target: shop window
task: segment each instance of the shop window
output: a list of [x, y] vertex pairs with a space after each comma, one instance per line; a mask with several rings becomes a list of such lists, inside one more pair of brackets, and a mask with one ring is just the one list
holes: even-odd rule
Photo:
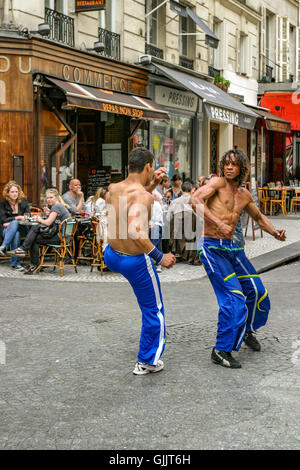
[[184, 178], [191, 177], [191, 156], [192, 134], [192, 118], [187, 117], [174, 114], [170, 114], [171, 119], [169, 123], [161, 121], [155, 121], [152, 130], [152, 140], [151, 144], [152, 150], [155, 156], [155, 168], [162, 166], [167, 169], [170, 179], [175, 173], [179, 174]]

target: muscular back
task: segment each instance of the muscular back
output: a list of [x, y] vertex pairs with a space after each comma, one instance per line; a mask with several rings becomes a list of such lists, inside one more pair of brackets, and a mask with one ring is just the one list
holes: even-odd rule
[[151, 206], [153, 203], [153, 197], [145, 189], [141, 184], [137, 183], [130, 184], [127, 179], [122, 182], [110, 185], [108, 196], [106, 200], [108, 209], [108, 244], [115, 250], [129, 254], [139, 254], [143, 252], [142, 248], [137, 242], [137, 238], [141, 237], [148, 238], [148, 228], [151, 211]]

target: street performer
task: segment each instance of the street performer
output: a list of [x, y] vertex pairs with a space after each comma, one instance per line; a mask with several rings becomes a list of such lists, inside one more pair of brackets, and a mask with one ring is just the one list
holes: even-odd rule
[[192, 195], [190, 202], [198, 213], [202, 211], [204, 218], [204, 237], [200, 239], [198, 248], [200, 258], [205, 268], [218, 300], [219, 308], [219, 316], [216, 343], [212, 351], [211, 357], [213, 362], [229, 368], [241, 368], [240, 362], [230, 354], [233, 350], [238, 351], [243, 341], [253, 350], [258, 351], [262, 348], [253, 332], [267, 323], [270, 304], [268, 293], [253, 266], [247, 258], [243, 249], [233, 242], [233, 236], [241, 211], [244, 210], [256, 221], [260, 228], [281, 241], [286, 240], [285, 230], [276, 230], [266, 216], [257, 208], [249, 191], [240, 185], [246, 180], [249, 170], [249, 163], [247, 158], [241, 150], [235, 149], [225, 153], [220, 162], [220, 177], [214, 177]]
[[161, 371], [165, 365], [160, 358], [164, 350], [165, 344], [165, 329], [164, 308], [159, 279], [153, 261], [167, 268], [171, 268], [177, 260], [173, 254], [164, 254], [157, 249], [149, 239], [149, 221], [151, 217], [151, 209], [154, 199], [151, 193], [160, 182], [166, 172], [162, 167], [154, 172], [154, 155], [144, 147], [137, 147], [129, 154], [128, 169], [128, 177], [123, 181], [110, 185], [106, 200], [108, 211], [108, 244], [104, 253], [105, 264], [112, 271], [120, 273], [129, 281], [137, 298], [142, 314], [142, 326], [138, 356], [133, 372], [136, 376]]

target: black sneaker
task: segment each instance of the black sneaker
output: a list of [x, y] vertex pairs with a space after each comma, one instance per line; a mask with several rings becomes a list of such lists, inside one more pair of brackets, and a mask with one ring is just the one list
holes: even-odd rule
[[235, 359], [232, 356], [230, 352], [220, 351], [219, 351], [214, 348], [213, 348], [211, 356], [212, 361], [217, 364], [221, 365], [228, 368], [241, 368], [241, 364]]
[[261, 346], [260, 344], [252, 332], [246, 332], [244, 339], [245, 344], [253, 350], [255, 351], [259, 351], [261, 350]]

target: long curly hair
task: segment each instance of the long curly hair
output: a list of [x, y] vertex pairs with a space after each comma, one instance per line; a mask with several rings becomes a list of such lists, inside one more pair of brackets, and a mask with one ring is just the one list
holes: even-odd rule
[[9, 181], [5, 186], [3, 190], [3, 198], [7, 200], [10, 205], [13, 204], [14, 204], [14, 202], [9, 196], [9, 192], [12, 187], [16, 187], [18, 190], [18, 196], [17, 203], [19, 204], [24, 197], [25, 199], [25, 196], [22, 190], [21, 186], [14, 181], [12, 180], [13, 181]]
[[220, 176], [224, 178], [224, 167], [226, 163], [226, 159], [228, 162], [228, 158], [231, 162], [232, 161], [232, 157], [234, 157], [234, 163], [238, 165], [239, 165], [240, 171], [239, 176], [238, 174], [237, 180], [239, 183], [239, 185], [246, 181], [249, 174], [250, 169], [250, 165], [248, 157], [245, 154], [242, 150], [238, 149], [233, 149], [224, 153], [224, 154], [221, 159], [219, 164], [220, 170]]

